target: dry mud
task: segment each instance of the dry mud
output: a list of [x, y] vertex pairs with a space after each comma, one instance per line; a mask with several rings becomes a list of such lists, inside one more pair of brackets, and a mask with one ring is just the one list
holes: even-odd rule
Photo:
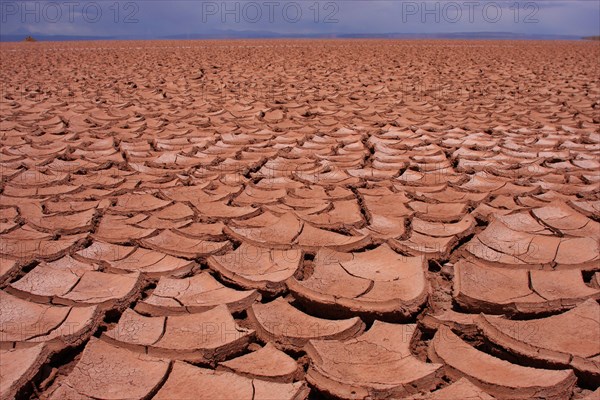
[[1, 108], [0, 281], [0, 397], [55, 399], [314, 399], [328, 397], [347, 399], [598, 399], [600, 378], [600, 103], [599, 44], [590, 42], [334, 41], [275, 41], [25, 43], [0, 45]]

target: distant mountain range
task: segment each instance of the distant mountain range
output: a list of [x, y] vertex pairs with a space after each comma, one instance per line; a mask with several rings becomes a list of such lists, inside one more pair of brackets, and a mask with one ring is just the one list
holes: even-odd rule
[[30, 35], [38, 41], [75, 41], [98, 40], [189, 40], [212, 39], [283, 39], [308, 38], [312, 39], [327, 38], [336, 38], [347, 39], [351, 38], [376, 39], [439, 39], [488, 40], [492, 39], [497, 40], [579, 40], [591, 38], [571, 35], [526, 34], [507, 32], [467, 32], [445, 33], [393, 33], [371, 34], [349, 34], [343, 33], [321, 34], [285, 34], [268, 31], [246, 31], [224, 30], [206, 33], [184, 34], [161, 36], [133, 35], [115, 36], [56, 35], [28, 34], [0, 34], [0, 42], [20, 42]]

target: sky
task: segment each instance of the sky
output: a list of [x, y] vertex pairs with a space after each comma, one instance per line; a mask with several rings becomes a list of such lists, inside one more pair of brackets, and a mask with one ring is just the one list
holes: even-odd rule
[[121, 38], [160, 38], [175, 35], [212, 35], [232, 31], [273, 32], [285, 35], [328, 34], [443, 33], [470, 32], [509, 32], [521, 34], [568, 35], [585, 36], [600, 35], [600, 0], [507, 1], [473, 0], [440, 1], [370, 0], [259, 0], [255, 1], [155, 0], [122, 1], [118, 0], [97, 0], [15, 1], [0, 0], [0, 34], [102, 36]]

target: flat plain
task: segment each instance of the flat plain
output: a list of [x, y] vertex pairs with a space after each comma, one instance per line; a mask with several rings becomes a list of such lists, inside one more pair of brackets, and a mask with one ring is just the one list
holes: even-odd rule
[[0, 169], [0, 398], [58, 399], [427, 399], [599, 399], [600, 373], [600, 43], [547, 41], [242, 40], [235, 41], [4, 43], [0, 44]]

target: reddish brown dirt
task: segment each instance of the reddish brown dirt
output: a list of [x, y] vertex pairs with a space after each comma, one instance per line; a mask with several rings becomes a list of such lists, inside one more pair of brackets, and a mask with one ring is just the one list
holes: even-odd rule
[[97, 42], [0, 44], [0, 172], [0, 398], [223, 399], [297, 399], [330, 397], [348, 399], [596, 399], [600, 390], [600, 70], [600, 44], [591, 42], [431, 41], [273, 41]]

